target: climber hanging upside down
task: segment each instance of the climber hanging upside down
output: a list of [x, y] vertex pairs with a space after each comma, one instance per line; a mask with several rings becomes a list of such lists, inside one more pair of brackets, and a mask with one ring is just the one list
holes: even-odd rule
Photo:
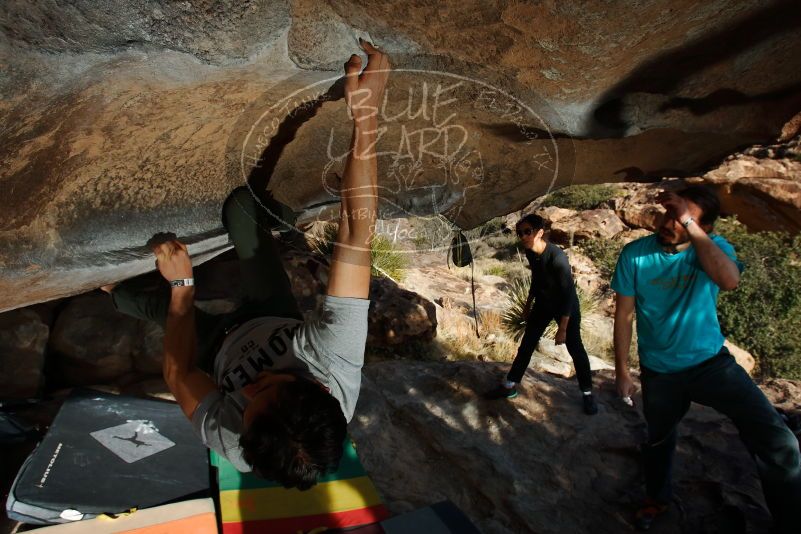
[[191, 260], [185, 245], [175, 240], [154, 247], [158, 270], [171, 285], [170, 294], [136, 292], [130, 283], [103, 288], [111, 293], [116, 308], [126, 314], [158, 322], [165, 327], [163, 372], [167, 385], [205, 444], [226, 458], [241, 472], [253, 471], [262, 476], [299, 489], [309, 489], [321, 474], [336, 468], [341, 457], [347, 422], [352, 418], [359, 393], [366, 338], [370, 279], [370, 243], [375, 225], [377, 206], [377, 164], [375, 148], [379, 106], [388, 77], [389, 58], [369, 43], [361, 41], [369, 61], [362, 72], [360, 56], [354, 54], [345, 65], [345, 96], [353, 124], [351, 151], [347, 159], [341, 189], [341, 214], [325, 298], [319, 316], [304, 322], [296, 302], [270, 230], [277, 222], [262, 206], [246, 186], [234, 190], [223, 205], [223, 221], [239, 257], [245, 302], [239, 309], [224, 315], [211, 316], [194, 307], [194, 285]]

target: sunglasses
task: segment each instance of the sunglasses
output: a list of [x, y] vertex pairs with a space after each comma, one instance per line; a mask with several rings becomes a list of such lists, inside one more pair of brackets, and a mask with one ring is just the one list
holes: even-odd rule
[[521, 230], [517, 230], [516, 233], [518, 237], [529, 236], [533, 234], [534, 230], [530, 228], [528, 228]]

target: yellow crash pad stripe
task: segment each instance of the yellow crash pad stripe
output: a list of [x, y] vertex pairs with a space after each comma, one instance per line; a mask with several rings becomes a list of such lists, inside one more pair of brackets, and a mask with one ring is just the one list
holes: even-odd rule
[[381, 500], [369, 478], [364, 476], [348, 479], [319, 483], [307, 491], [300, 491], [296, 489], [276, 488], [269, 488], [242, 490], [229, 490], [220, 492], [222, 522], [236, 522], [304, 516], [347, 511], [373, 506], [381, 504]]

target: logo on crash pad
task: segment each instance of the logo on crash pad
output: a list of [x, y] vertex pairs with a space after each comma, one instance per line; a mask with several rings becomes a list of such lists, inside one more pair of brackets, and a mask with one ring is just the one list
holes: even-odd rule
[[126, 462], [131, 463], [141, 460], [174, 446], [176, 444], [162, 435], [151, 421], [139, 420], [131, 420], [123, 424], [89, 433], [89, 434], [108, 449]]

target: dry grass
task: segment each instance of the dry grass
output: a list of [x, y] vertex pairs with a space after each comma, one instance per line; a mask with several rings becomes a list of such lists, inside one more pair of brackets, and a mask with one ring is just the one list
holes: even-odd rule
[[[524, 279], [526, 280], [530, 278], [530, 271], [527, 266], [522, 264], [518, 260], [510, 261], [502, 261], [492, 258], [480, 258], [475, 261], [474, 270], [476, 281], [485, 275], [500, 276], [510, 283], [518, 279]], [[455, 275], [461, 279], [469, 282], [471, 278], [471, 266], [461, 267], [456, 267], [452, 266], [451, 268]]]
[[472, 319], [450, 308], [446, 301], [445, 312], [443, 318], [438, 327], [438, 338], [448, 360], [470, 360], [511, 362], [516, 352], [517, 344], [503, 331], [500, 314], [489, 310], [479, 314], [479, 332], [481, 337], [476, 336], [475, 323]]

